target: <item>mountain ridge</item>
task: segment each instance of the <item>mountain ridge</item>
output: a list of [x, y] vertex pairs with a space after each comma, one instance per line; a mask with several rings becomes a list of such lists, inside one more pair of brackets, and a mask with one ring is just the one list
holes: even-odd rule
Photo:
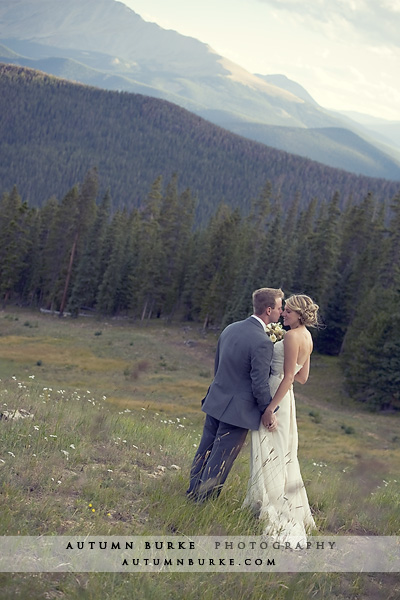
[[[271, 77], [251, 74], [220, 55], [207, 45], [195, 39], [144, 21], [139, 15], [122, 3], [111, 0], [71, 0], [67, 3], [56, 3], [52, 0], [3, 0], [0, 9], [0, 39], [5, 46], [18, 53], [18, 42], [31, 42], [29, 60], [38, 57], [35, 50], [43, 57], [59, 56], [76, 59], [78, 50], [81, 64], [94, 67], [96, 53], [97, 68], [104, 73], [97, 83], [106, 89], [120, 85], [128, 91], [139, 92], [167, 99], [201, 116], [215, 116], [214, 123], [223, 126], [233, 122], [232, 132], [240, 128], [241, 135], [254, 139], [253, 123], [261, 123], [260, 133], [266, 125], [296, 128], [296, 146], [302, 154], [302, 129], [333, 127], [347, 129], [346, 121], [307, 99], [303, 93], [297, 96], [293, 93], [293, 83], [278, 86]], [[341, 144], [337, 144], [332, 166], [370, 175], [382, 176], [381, 168], [374, 169], [374, 162], [369, 154], [360, 162], [359, 149], [347, 148], [342, 156]], [[318, 160], [323, 154], [325, 139], [315, 134], [311, 158]], [[92, 84], [94, 77], [76, 66], [76, 70], [69, 75], [70, 79]], [[384, 148], [388, 162], [393, 164], [383, 176], [393, 178], [400, 165], [395, 157], [390, 157], [390, 149]], [[46, 67], [55, 70], [60, 66], [47, 63]], [[283, 147], [287, 135], [283, 135], [279, 146]], [[260, 142], [267, 143], [271, 136], [266, 135]], [[348, 160], [353, 151], [355, 160]], [[363, 136], [363, 131], [357, 130], [357, 135]], [[250, 123], [246, 132], [243, 124]], [[285, 150], [290, 152], [292, 148], [285, 146]]]
[[[344, 145], [340, 139], [333, 137], [338, 128], [331, 125], [331, 135], [326, 135], [329, 128], [317, 127], [303, 129], [260, 124], [256, 121], [252, 122], [243, 114], [212, 111], [198, 105], [196, 114], [237, 134], [278, 149], [324, 163], [335, 168], [347, 168], [348, 162], [352, 162], [354, 172], [362, 174], [367, 171], [371, 176], [396, 180], [400, 180], [400, 166], [383, 152], [372, 145], [369, 141], [353, 135], [351, 144]], [[134, 93], [139, 93], [165, 99], [178, 105], [182, 104], [181, 99], [172, 93], [164, 94], [149, 85], [134, 81], [128, 77], [107, 73], [87, 65], [75, 59], [67, 59], [60, 57], [50, 58], [30, 59], [11, 51], [4, 45], [0, 45], [0, 60], [7, 61], [10, 54], [14, 56], [12, 63], [43, 71], [65, 79], [82, 82], [87, 85], [94, 85], [104, 89], [115, 90], [125, 89]], [[348, 130], [343, 128], [344, 138], [349, 140]]]
[[88, 169], [97, 168], [102, 191], [109, 189], [116, 208], [139, 206], [158, 177], [167, 182], [176, 172], [181, 188], [190, 190], [197, 199], [197, 223], [206, 222], [219, 203], [224, 202], [244, 213], [249, 211], [252, 200], [258, 197], [268, 181], [274, 197], [279, 198], [284, 210], [298, 196], [300, 208], [305, 208], [314, 197], [321, 202], [330, 200], [337, 191], [343, 206], [349, 198], [358, 203], [370, 192], [381, 202], [390, 200], [399, 192], [400, 184], [392, 181], [358, 176], [275, 149], [239, 136], [211, 123], [172, 103], [144, 95], [104, 90], [65, 80], [24, 67], [0, 63], [0, 151], [3, 159], [0, 163], [1, 193], [9, 191], [15, 184], [24, 200], [39, 207], [54, 195], [60, 199], [75, 185], [82, 181]]

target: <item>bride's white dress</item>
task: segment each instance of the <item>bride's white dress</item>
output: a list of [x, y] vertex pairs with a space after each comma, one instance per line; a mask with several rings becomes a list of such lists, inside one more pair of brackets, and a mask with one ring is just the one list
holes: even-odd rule
[[[298, 437], [294, 394], [291, 387], [281, 402], [277, 413], [278, 427], [276, 431], [270, 432], [261, 423], [259, 430], [251, 432], [251, 473], [246, 497], [242, 506], [251, 508], [261, 519], [265, 519], [265, 527], [264, 534], [283, 544], [288, 541], [293, 545], [298, 543], [302, 544], [307, 541], [307, 533], [315, 526], [301, 474], [297, 455]], [[271, 365], [270, 390], [273, 396], [283, 377], [284, 351], [283, 341], [277, 341], [274, 346], [273, 360]], [[301, 369], [301, 365], [296, 365], [296, 373]]]

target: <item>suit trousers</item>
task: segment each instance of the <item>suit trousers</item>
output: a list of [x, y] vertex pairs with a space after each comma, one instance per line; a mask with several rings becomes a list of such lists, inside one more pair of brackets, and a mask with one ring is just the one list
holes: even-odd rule
[[202, 438], [192, 464], [190, 475], [190, 483], [187, 492], [188, 497], [200, 502], [206, 500], [210, 495], [218, 496], [234, 462], [244, 443], [248, 430], [243, 428], [222, 422], [207, 414], [204, 425]]

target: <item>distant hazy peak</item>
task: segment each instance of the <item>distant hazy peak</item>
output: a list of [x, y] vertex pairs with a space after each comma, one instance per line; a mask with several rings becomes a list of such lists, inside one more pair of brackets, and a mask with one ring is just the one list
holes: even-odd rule
[[304, 87], [282, 74], [277, 74], [265, 75], [257, 74], [257, 77], [261, 78], [265, 81], [271, 84], [287, 91], [306, 102], [311, 103], [318, 106], [317, 102], [311, 96]]

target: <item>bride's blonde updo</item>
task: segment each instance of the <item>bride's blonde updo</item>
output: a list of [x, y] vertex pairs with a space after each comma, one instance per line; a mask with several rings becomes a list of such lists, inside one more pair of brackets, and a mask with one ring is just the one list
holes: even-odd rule
[[300, 294], [290, 296], [285, 302], [285, 308], [287, 307], [291, 310], [299, 314], [300, 318], [300, 324], [307, 326], [314, 327], [318, 327], [320, 323], [318, 316], [319, 307], [309, 296]]

